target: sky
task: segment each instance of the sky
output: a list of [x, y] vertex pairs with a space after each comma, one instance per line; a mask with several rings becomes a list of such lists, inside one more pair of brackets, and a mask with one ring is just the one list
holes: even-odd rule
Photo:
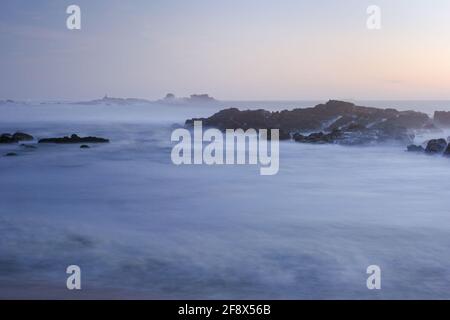
[[[450, 99], [450, 1], [400, 0], [222, 0], [108, 0], [34, 0], [2, 0], [0, 6], [0, 99], [35, 100], [74, 100], [98, 98], [106, 94], [110, 96], [158, 99], [170, 91], [182, 97], [195, 93], [207, 93], [221, 100], [300, 100], [304, 99], [415, 100]], [[68, 30], [66, 26], [66, 8], [74, 3], [81, 8], [81, 30]], [[378, 5], [381, 10], [381, 30], [369, 30], [366, 25], [369, 16], [366, 11], [369, 5]]]

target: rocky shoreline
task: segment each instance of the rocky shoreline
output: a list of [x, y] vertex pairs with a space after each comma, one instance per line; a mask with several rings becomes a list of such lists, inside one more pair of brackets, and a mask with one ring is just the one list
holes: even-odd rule
[[385, 142], [394, 142], [406, 145], [412, 145], [416, 132], [439, 132], [441, 127], [450, 119], [450, 112], [436, 112], [435, 118], [431, 118], [425, 113], [413, 111], [399, 111], [395, 109], [383, 109], [371, 107], [358, 106], [352, 103], [334, 100], [330, 100], [326, 103], [310, 108], [287, 110], [272, 112], [264, 110], [248, 110], [242, 111], [235, 108], [225, 109], [207, 118], [196, 118], [187, 120], [185, 126], [191, 127], [194, 121], [202, 121], [203, 125], [223, 130], [228, 129], [280, 129], [280, 140], [293, 140], [300, 143], [358, 145], [371, 144]]
[[[405, 145], [407, 151], [417, 153], [450, 155], [450, 145], [446, 139], [440, 137], [427, 141], [422, 145], [413, 145], [416, 133], [428, 133], [439, 134], [443, 128], [450, 128], [450, 112], [442, 111], [436, 111], [433, 118], [424, 113], [415, 111], [400, 111], [391, 108], [385, 109], [360, 106], [344, 101], [331, 100], [324, 104], [319, 104], [315, 107], [271, 112], [263, 109], [255, 110], [241, 110], [234, 108], [224, 109], [207, 118], [195, 118], [185, 121], [185, 127], [191, 127], [195, 121], [202, 121], [203, 126], [216, 128], [223, 131], [227, 129], [280, 129], [280, 140], [290, 140], [300, 143], [321, 144], [366, 145], [389, 142]], [[81, 137], [76, 134], [63, 137], [44, 138], [36, 140], [32, 135], [22, 132], [0, 134], [0, 144], [18, 144], [25, 149], [36, 149], [38, 144], [80, 144], [80, 149], [88, 149], [90, 143], [109, 143], [108, 139], [93, 136]], [[9, 152], [4, 156], [13, 156], [18, 154], [14, 152]]]

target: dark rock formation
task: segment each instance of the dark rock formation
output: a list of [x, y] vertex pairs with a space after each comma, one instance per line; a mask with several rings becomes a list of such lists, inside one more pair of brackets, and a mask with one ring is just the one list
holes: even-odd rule
[[434, 114], [434, 121], [437, 125], [445, 127], [450, 127], [450, 112], [444, 111], [436, 111]]
[[110, 141], [107, 139], [96, 137], [80, 137], [75, 134], [73, 134], [69, 137], [55, 138], [51, 138], [43, 139], [39, 140], [39, 143], [48, 143], [67, 144], [90, 143], [107, 143]]
[[5, 157], [12, 157], [17, 156], [17, 153], [12, 152], [8, 152], [10, 153], [5, 154]]
[[425, 150], [425, 152], [431, 154], [442, 153], [445, 151], [447, 147], [447, 143], [445, 139], [433, 139], [429, 141]]
[[291, 137], [290, 133], [283, 130], [280, 130], [279, 133], [279, 140], [290, 140], [291, 138]]
[[34, 137], [28, 134], [20, 132], [15, 132], [17, 133], [11, 134], [13, 135], [6, 133], [0, 135], [0, 144], [16, 143], [22, 141], [29, 141], [34, 139]]
[[91, 147], [87, 145], [81, 145], [80, 148], [83, 149], [88, 149]]
[[[186, 126], [192, 126], [195, 120], [201, 120], [204, 126], [214, 127], [222, 130], [229, 129], [242, 129], [246, 130], [250, 128], [258, 129], [277, 128], [287, 133], [292, 134], [306, 132], [316, 132], [318, 136], [314, 136], [309, 139], [305, 139], [298, 135], [296, 141], [328, 143], [330, 139], [334, 138], [333, 142], [339, 143], [356, 144], [394, 140], [407, 143], [411, 142], [410, 130], [419, 129], [430, 123], [430, 119], [426, 114], [412, 111], [398, 111], [394, 109], [383, 109], [358, 106], [352, 103], [331, 100], [325, 104], [320, 104], [312, 108], [296, 109], [291, 111], [271, 112], [262, 109], [241, 111], [235, 108], [225, 109], [208, 118], [192, 119], [186, 121]], [[318, 137], [321, 131], [325, 137]]]
[[450, 144], [448, 144], [448, 145], [445, 151], [444, 152], [445, 157], [446, 156], [450, 156]]
[[[279, 130], [279, 140], [289, 140], [291, 139], [291, 135], [287, 132], [283, 130]], [[267, 129], [267, 139], [270, 140], [271, 140], [271, 130], [273, 129], [269, 129], [268, 131]]]
[[257, 130], [262, 129], [276, 128], [281, 129], [279, 126], [275, 126], [272, 120], [272, 113], [264, 110], [246, 111], [241, 111], [235, 108], [229, 108], [221, 111], [206, 119], [194, 119], [185, 121], [187, 125], [193, 125], [194, 120], [201, 120], [204, 127], [205, 126], [215, 127], [222, 130], [231, 129], [241, 129], [246, 130], [252, 128]]
[[413, 144], [407, 147], [407, 151], [410, 152], [424, 152], [425, 150], [422, 146], [418, 146]]
[[8, 134], [5, 133], [0, 135], [0, 142], [1, 144], [14, 143], [18, 141], [13, 141], [15, 140], [11, 138], [13, 137], [9, 134]]
[[20, 132], [17, 132], [13, 134], [12, 138], [16, 140], [17, 141], [29, 141], [34, 140], [34, 137], [28, 134]]
[[299, 133], [294, 134], [293, 138], [296, 142], [307, 143], [315, 143], [319, 144], [330, 143], [335, 143], [341, 139], [343, 139], [342, 138], [344, 134], [342, 131], [338, 130], [334, 130], [333, 132], [326, 134], [322, 132], [314, 133], [310, 134], [306, 136]]

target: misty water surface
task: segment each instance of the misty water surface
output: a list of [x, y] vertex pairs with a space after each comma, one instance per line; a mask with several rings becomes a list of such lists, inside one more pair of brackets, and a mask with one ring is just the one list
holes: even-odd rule
[[[0, 124], [2, 133], [21, 130], [39, 137], [59, 136], [74, 133], [111, 138], [111, 143], [84, 150], [75, 145], [44, 145], [33, 151], [20, 150], [18, 146], [0, 146], [0, 153], [19, 150], [19, 157], [0, 158], [0, 297], [77, 297], [81, 294], [65, 290], [65, 268], [72, 263], [81, 266], [83, 293], [86, 297], [123, 298], [293, 298], [450, 298], [450, 200], [447, 196], [450, 182], [450, 159], [405, 153], [403, 146], [348, 147], [298, 144], [293, 142], [281, 142], [280, 170], [277, 176], [259, 176], [259, 166], [174, 166], [170, 159], [172, 126], [192, 116], [207, 116], [216, 111], [208, 108], [170, 109], [136, 107], [126, 110], [116, 107], [36, 106], [9, 108]], [[382, 267], [382, 291], [369, 291], [366, 287], [366, 267], [373, 263]]]

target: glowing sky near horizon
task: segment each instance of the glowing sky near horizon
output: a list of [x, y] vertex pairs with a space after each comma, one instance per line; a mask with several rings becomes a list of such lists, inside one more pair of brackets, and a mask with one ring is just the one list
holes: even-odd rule
[[[48, 1], [2, 0], [0, 7], [0, 99], [82, 99], [95, 98], [105, 94], [122, 97], [159, 98], [169, 91], [183, 97], [192, 93], [208, 93], [220, 99], [241, 100], [281, 100], [338, 98], [345, 99], [450, 99], [450, 1], [392, 0], [277, 0], [152, 0], [112, 1], [96, 0]], [[82, 11], [82, 31], [70, 31], [66, 29], [66, 7], [71, 4], [78, 4]], [[382, 12], [382, 29], [377, 31], [366, 29], [367, 7], [372, 4], [380, 5]]]

